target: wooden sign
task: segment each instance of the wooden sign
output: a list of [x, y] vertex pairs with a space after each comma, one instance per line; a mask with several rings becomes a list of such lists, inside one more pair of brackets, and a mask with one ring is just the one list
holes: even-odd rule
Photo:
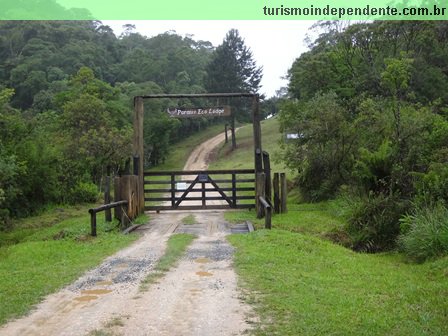
[[181, 107], [169, 108], [167, 110], [168, 114], [172, 117], [179, 118], [183, 118], [206, 117], [217, 117], [230, 116], [231, 112], [230, 106], [224, 106], [220, 107], [215, 107], [193, 108], [179, 108]]

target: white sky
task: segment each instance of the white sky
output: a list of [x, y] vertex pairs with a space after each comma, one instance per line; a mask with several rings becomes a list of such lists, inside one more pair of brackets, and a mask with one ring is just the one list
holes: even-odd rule
[[192, 39], [209, 41], [215, 46], [221, 44], [227, 32], [233, 28], [238, 29], [246, 44], [252, 51], [258, 66], [263, 66], [263, 75], [261, 93], [265, 93], [267, 97], [273, 96], [280, 87], [287, 85], [287, 81], [283, 78], [295, 59], [307, 50], [304, 40], [309, 29], [316, 21], [200, 21], [190, 20], [186, 21], [102, 21], [104, 25], [109, 25], [114, 31], [116, 35], [121, 35], [123, 24], [135, 24], [137, 32], [148, 37], [154, 36], [172, 30], [183, 37], [187, 34], [193, 35]]

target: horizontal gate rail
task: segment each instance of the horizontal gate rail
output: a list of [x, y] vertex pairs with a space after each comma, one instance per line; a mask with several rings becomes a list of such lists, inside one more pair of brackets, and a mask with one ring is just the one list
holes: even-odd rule
[[[206, 209], [224, 209], [233, 208], [238, 209], [255, 208], [255, 184], [255, 169], [233, 169], [231, 170], [208, 170], [204, 171], [200, 170], [180, 171], [159, 171], [145, 172], [144, 189], [146, 206], [144, 210], [183, 210]], [[207, 204], [207, 201], [222, 201], [224, 204]], [[203, 204], [192, 204], [187, 202], [199, 201]], [[161, 204], [153, 204], [155, 202], [165, 202]], [[214, 193], [208, 196], [207, 193]], [[242, 203], [238, 201], [246, 201]], [[150, 204], [146, 202], [154, 202]]]
[[227, 174], [254, 174], [256, 170], [252, 169], [238, 169], [236, 170], [198, 170], [176, 171], [154, 171], [144, 172], [144, 176], [160, 176], [181, 175], [179, 176], [187, 175], [191, 175], [206, 174], [210, 175]]
[[[204, 199], [207, 200], [223, 200], [223, 197], [213, 196], [199, 197], [195, 197], [191, 196], [193, 197], [187, 197], [183, 198], [179, 197], [175, 197], [176, 202], [177, 201], [181, 199], [184, 201], [196, 201]], [[154, 197], [150, 198], [145, 198], [145, 201], [170, 201], [173, 199], [170, 197]], [[236, 200], [255, 200], [255, 196], [236, 196]]]
[[[145, 211], [153, 211], [174, 210], [207, 210], [205, 209], [214, 210], [229, 209], [229, 205], [206, 205], [204, 206], [200, 205], [182, 206], [178, 206], [178, 207], [174, 209], [173, 207], [169, 206], [164, 206], [161, 205], [157, 206], [145, 206]], [[235, 206], [231, 208], [236, 209], [251, 209], [255, 207], [255, 205], [253, 204], [238, 204]]]
[[[221, 191], [234, 191], [232, 190], [241, 191], [255, 191], [254, 187], [238, 187], [234, 189], [232, 188], [220, 188]], [[145, 189], [145, 193], [163, 193], [170, 192], [173, 190], [171, 189]], [[192, 189], [191, 192], [199, 192], [203, 191], [210, 192], [217, 191], [217, 189], [213, 188], [206, 188], [204, 189]], [[183, 189], [174, 189], [175, 192], [181, 192], [186, 191]]]
[[[144, 183], [146, 185], [151, 185], [170, 184], [171, 182], [172, 181], [164, 180], [157, 180], [151, 181], [145, 180]], [[254, 178], [252, 179], [238, 179], [238, 182], [245, 183], [255, 183], [255, 179]], [[215, 179], [214, 181], [217, 183], [232, 183], [232, 180], [226, 179]], [[188, 183], [192, 183], [195, 181], [193, 180], [182, 180], [182, 182]]]

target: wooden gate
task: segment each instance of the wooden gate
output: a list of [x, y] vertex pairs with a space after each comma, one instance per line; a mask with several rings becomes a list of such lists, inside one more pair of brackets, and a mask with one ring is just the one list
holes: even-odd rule
[[166, 171], [144, 172], [145, 210], [184, 210], [207, 209], [227, 209], [232, 208], [236, 209], [251, 208], [255, 208], [255, 170], [251, 169], [242, 169], [238, 170], [219, 170], [197, 171]]

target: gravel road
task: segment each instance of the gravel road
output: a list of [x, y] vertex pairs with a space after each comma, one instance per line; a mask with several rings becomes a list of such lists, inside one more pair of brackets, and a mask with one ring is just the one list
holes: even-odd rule
[[[231, 226], [225, 222], [222, 212], [213, 211], [189, 212], [176, 212], [150, 214], [151, 221], [137, 230], [141, 237], [138, 241], [108, 258], [103, 263], [60, 291], [49, 296], [27, 316], [10, 322], [0, 328], [0, 335], [46, 335], [89, 335], [93, 336], [106, 335], [172, 335], [242, 335], [258, 320], [252, 309], [241, 301], [237, 285], [237, 278], [232, 265], [233, 248], [229, 245], [225, 237], [231, 232]], [[140, 291], [140, 282], [153, 271], [153, 267], [164, 253], [169, 236], [174, 233], [191, 233], [197, 236], [178, 265], [146, 291]], [[185, 170], [206, 169], [210, 152], [224, 140], [224, 133], [198, 147], [191, 155]], [[181, 219], [193, 213], [196, 224], [184, 225]]]

